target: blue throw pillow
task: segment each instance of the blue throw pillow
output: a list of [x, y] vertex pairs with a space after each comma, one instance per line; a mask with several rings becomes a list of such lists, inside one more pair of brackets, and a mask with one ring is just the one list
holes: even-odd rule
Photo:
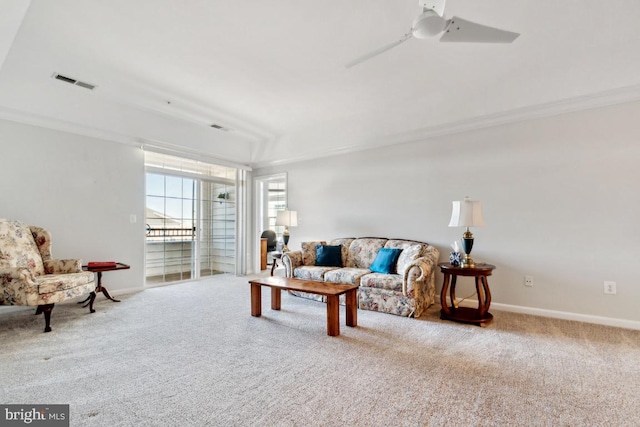
[[341, 245], [316, 245], [316, 261], [315, 265], [319, 266], [342, 267]]
[[402, 250], [397, 248], [381, 248], [377, 255], [377, 256], [370, 268], [372, 272], [388, 274], [392, 274], [396, 272], [396, 264]]

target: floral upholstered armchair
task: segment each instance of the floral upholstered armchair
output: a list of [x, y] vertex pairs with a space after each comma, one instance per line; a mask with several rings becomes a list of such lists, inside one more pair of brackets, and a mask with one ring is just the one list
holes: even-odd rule
[[0, 219], [0, 305], [14, 305], [37, 306], [36, 314], [45, 314], [45, 332], [51, 331], [50, 318], [54, 304], [79, 296], [90, 294], [90, 309], [93, 313], [93, 302], [95, 298], [94, 273], [82, 271], [81, 261], [77, 259], [56, 260], [51, 258], [51, 237], [49, 232], [39, 227], [27, 225], [19, 221]]

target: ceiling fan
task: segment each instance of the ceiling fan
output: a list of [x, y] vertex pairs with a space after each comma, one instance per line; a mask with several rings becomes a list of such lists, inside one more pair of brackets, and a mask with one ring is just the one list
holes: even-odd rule
[[346, 64], [347, 69], [351, 67], [365, 61], [391, 49], [412, 38], [422, 39], [435, 36], [442, 33], [439, 42], [470, 42], [493, 43], [512, 43], [520, 34], [471, 22], [455, 16], [449, 19], [445, 19], [444, 12], [446, 0], [419, 0], [419, 4], [423, 8], [423, 12], [415, 18], [410, 31], [396, 41], [366, 54]]

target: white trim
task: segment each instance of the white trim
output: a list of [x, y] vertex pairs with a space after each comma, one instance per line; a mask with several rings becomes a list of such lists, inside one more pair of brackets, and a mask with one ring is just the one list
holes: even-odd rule
[[253, 168], [260, 168], [280, 165], [357, 152], [382, 147], [422, 141], [431, 138], [480, 129], [574, 112], [639, 101], [640, 97], [640, 85], [619, 88], [585, 96], [576, 97], [487, 115], [419, 129], [387, 136], [383, 138], [373, 138], [358, 145], [352, 145], [334, 148], [329, 150], [314, 152], [295, 157], [281, 158], [273, 161], [257, 162], [252, 163]]
[[102, 130], [91, 126], [87, 126], [58, 119], [54, 119], [37, 114], [23, 112], [18, 110], [0, 106], [0, 119], [69, 133], [109, 141], [120, 143], [127, 145], [140, 147], [149, 151], [188, 158], [192, 160], [197, 160], [245, 170], [251, 170], [251, 166], [244, 164], [221, 158], [207, 155], [185, 147], [158, 140], [151, 140], [106, 130]]
[[[140, 145], [143, 150], [176, 157], [180, 157], [191, 160], [200, 161], [207, 163], [211, 163], [216, 165], [251, 171], [251, 167], [247, 165], [207, 155], [187, 149], [187, 148], [155, 141], [154, 143], [142, 142]], [[138, 139], [140, 144], [141, 139]]]
[[179, 177], [184, 177], [196, 180], [200, 180], [210, 182], [235, 186], [237, 182], [233, 179], [212, 176], [190, 172], [172, 169], [145, 165], [145, 172], [150, 173], [163, 175], [167, 175]]
[[552, 318], [604, 325], [630, 329], [640, 330], [640, 321], [635, 321], [623, 319], [592, 315], [552, 310], [498, 303], [492, 303], [491, 306], [503, 311], [519, 313]]
[[386, 136], [382, 138], [373, 138], [357, 145], [349, 145], [332, 149], [313, 152], [299, 156], [261, 162], [252, 162], [250, 166], [219, 158], [209, 157], [194, 150], [162, 141], [150, 140], [91, 127], [0, 106], [0, 118], [21, 123], [132, 145], [141, 145], [166, 154], [179, 153], [182, 157], [197, 156], [196, 160], [204, 159], [208, 162], [222, 164], [245, 170], [280, 165], [357, 152], [375, 148], [422, 141], [430, 138], [507, 124], [579, 111], [632, 102], [640, 101], [640, 85], [612, 89], [592, 94], [511, 110], [444, 124]]
[[110, 295], [114, 296], [118, 296], [130, 294], [144, 291], [146, 289], [144, 288], [124, 288], [126, 289], [121, 289], [109, 290]]
[[140, 139], [110, 131], [100, 130], [96, 128], [82, 125], [58, 119], [54, 119], [37, 114], [24, 112], [6, 107], [0, 106], [0, 119], [2, 119], [15, 122], [69, 133], [79, 135], [131, 145], [139, 146], [141, 143]]
[[[491, 302], [491, 307], [497, 310], [537, 316], [582, 322], [629, 329], [640, 330], [640, 321], [636, 321], [624, 319], [568, 312], [530, 307]], [[473, 298], [459, 302], [459, 306], [473, 308], [477, 308], [477, 300]], [[439, 306], [441, 298], [437, 297], [436, 302]]]

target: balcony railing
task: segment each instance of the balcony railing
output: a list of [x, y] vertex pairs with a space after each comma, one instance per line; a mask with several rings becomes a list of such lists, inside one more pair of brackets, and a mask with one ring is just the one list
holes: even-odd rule
[[[147, 283], [156, 283], [179, 280], [191, 279], [192, 270], [196, 264], [193, 258], [197, 235], [195, 227], [172, 228], [160, 227], [151, 227], [147, 224], [146, 241], [146, 271]], [[206, 243], [201, 242], [200, 265], [200, 277], [227, 272], [233, 272], [235, 268], [235, 239], [223, 235], [218, 238], [211, 236], [211, 240]], [[233, 249], [228, 248], [229, 243], [233, 245]]]
[[188, 237], [190, 241], [195, 238], [196, 228], [195, 226], [190, 228], [157, 228], [151, 227], [147, 224], [147, 231], [146, 235], [147, 239], [154, 240], [164, 239], [169, 240], [185, 240], [184, 237]]

